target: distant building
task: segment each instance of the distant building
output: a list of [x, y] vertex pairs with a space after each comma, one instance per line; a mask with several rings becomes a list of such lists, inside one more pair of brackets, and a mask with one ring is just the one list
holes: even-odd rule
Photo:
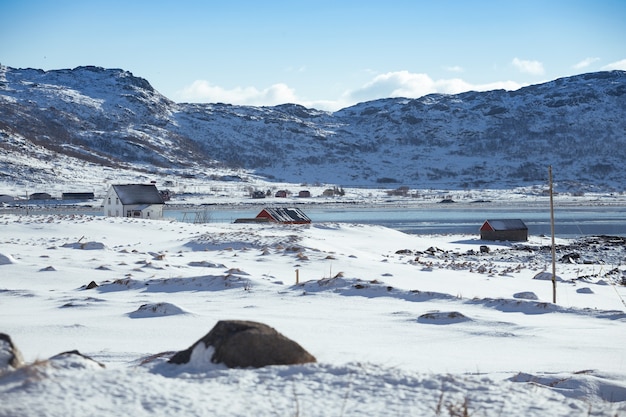
[[104, 211], [104, 216], [121, 217], [145, 218], [152, 219], [161, 219], [163, 215], [164, 200], [154, 184], [147, 185], [137, 184], [129, 184], [127, 185], [112, 185], [109, 189], [103, 203]]
[[275, 193], [275, 197], [280, 198], [286, 198], [288, 194], [287, 191], [288, 190], [280, 190]]
[[254, 218], [244, 218], [236, 219], [234, 223], [266, 223], [297, 224], [307, 224], [311, 223], [311, 220], [303, 211], [298, 208], [286, 208], [281, 207], [277, 208], [265, 208]]
[[16, 199], [12, 196], [4, 194], [0, 194], [0, 203], [8, 203], [16, 201], [14, 200]]
[[89, 200], [93, 200], [95, 196], [93, 192], [65, 192], [63, 193], [62, 194], [62, 200], [77, 200], [82, 201]]
[[160, 193], [161, 196], [164, 201], [164, 202], [172, 200], [171, 199], [173, 194], [170, 190], [166, 189], [167, 190], [161, 190]]
[[48, 193], [43, 192], [39, 192], [37, 193], [33, 193], [29, 196], [29, 200], [49, 200], [53, 199], [51, 195]]
[[336, 187], [325, 189], [322, 194], [322, 195], [326, 197], [343, 196], [345, 195], [345, 192], [343, 188], [341, 188], [334, 186]]
[[487, 240], [494, 241], [498, 240], [503, 241], [528, 241], [528, 228], [522, 220], [518, 219], [500, 219], [498, 220], [486, 220], [480, 228], [480, 232], [481, 240]]
[[302, 198], [306, 198], [311, 197], [311, 195], [310, 191], [306, 190], [301, 190], [303, 191], [299, 191], [298, 196], [298, 197]]

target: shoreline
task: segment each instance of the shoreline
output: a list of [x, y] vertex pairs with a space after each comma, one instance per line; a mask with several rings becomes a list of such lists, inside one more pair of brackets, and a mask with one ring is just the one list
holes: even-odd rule
[[[361, 200], [339, 201], [316, 201], [309, 198], [305, 201], [289, 200], [275, 198], [261, 199], [240, 199], [229, 201], [205, 203], [195, 202], [165, 202], [164, 212], [186, 210], [192, 211], [231, 210], [235, 211], [256, 209], [271, 206], [291, 206], [316, 209], [339, 209], [344, 208], [352, 210], [382, 209], [391, 210], [413, 209], [418, 210], [435, 209], [439, 210], [452, 209], [495, 209], [499, 208], [519, 210], [549, 208], [549, 201], [546, 197], [541, 200], [537, 199], [533, 200], [519, 199], [505, 201], [499, 200], [481, 200], [469, 201], [463, 200], [450, 202], [432, 201], [411, 201], [407, 199], [389, 199], [385, 201], [365, 201]], [[0, 206], [0, 214], [18, 214], [68, 212], [103, 212], [103, 206], [86, 203], [35, 203]], [[617, 208], [622, 207], [626, 210], [626, 198], [613, 200], [607, 199], [555, 199], [555, 209], [562, 207], [570, 210], [605, 207]]]

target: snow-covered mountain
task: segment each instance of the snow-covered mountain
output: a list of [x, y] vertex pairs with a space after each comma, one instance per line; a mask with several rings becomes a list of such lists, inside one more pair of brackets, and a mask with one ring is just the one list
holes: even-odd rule
[[417, 99], [395, 98], [366, 102], [332, 113], [290, 104], [268, 107], [174, 103], [156, 91], [147, 81], [123, 70], [92, 67], [47, 71], [0, 66], [0, 181], [23, 181], [33, 177], [42, 181], [73, 182], [83, 172], [118, 169], [203, 177], [209, 173], [230, 174], [238, 170], [281, 181], [371, 186], [409, 186], [417, 188], [510, 188], [545, 182], [548, 164], [553, 166], [560, 185], [580, 189], [622, 190], [626, 175], [622, 166], [626, 156], [626, 71], [589, 73], [510, 91], [471, 92], [454, 95], [433, 94]]

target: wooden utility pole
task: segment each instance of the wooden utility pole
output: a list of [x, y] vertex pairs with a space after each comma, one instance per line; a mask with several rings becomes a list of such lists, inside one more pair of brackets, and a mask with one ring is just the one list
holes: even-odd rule
[[552, 275], [553, 297], [553, 303], [556, 303], [556, 262], [555, 239], [554, 214], [553, 189], [552, 166], [549, 166], [549, 181], [550, 203], [551, 229], [551, 241], [552, 263]]

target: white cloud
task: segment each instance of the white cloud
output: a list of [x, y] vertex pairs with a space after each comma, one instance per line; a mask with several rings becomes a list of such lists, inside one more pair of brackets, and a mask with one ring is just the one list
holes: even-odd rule
[[520, 72], [535, 75], [542, 75], [544, 72], [543, 64], [538, 61], [522, 60], [516, 57], [512, 60], [512, 65], [517, 68]]
[[408, 71], [397, 71], [376, 75], [368, 82], [358, 88], [346, 91], [339, 97], [313, 101], [300, 98], [295, 94], [295, 90], [282, 83], [277, 84], [265, 89], [258, 89], [254, 87], [227, 89], [213, 85], [207, 81], [198, 80], [177, 93], [176, 102], [191, 102], [212, 103], [221, 102], [238, 105], [269, 106], [288, 103], [293, 103], [320, 110], [335, 111], [361, 102], [385, 98], [403, 97], [408, 98], [419, 98], [432, 93], [451, 94], [456, 94], [469, 91], [487, 91], [499, 89], [516, 90], [524, 85], [511, 81], [501, 81], [484, 84], [472, 84], [459, 78], [433, 80], [429, 75], [422, 73], [412, 73]]
[[611, 63], [601, 68], [603, 70], [622, 70], [626, 71], [626, 59], [624, 59], [613, 63]]
[[575, 69], [580, 69], [585, 68], [589, 66], [593, 63], [599, 60], [601, 58], [593, 57], [588, 57], [572, 66]]
[[192, 84], [177, 92], [177, 101], [186, 102], [196, 102], [211, 103], [222, 102], [231, 104], [248, 105], [274, 105], [288, 103], [296, 103], [298, 100], [293, 89], [282, 83], [275, 84], [265, 89], [260, 90], [254, 87], [238, 87], [231, 89], [227, 89], [213, 85], [207, 81], [203, 80], [196, 80]]
[[472, 84], [458, 78], [434, 80], [426, 74], [421, 74], [411, 73], [407, 71], [399, 71], [379, 75], [359, 89], [349, 92], [345, 94], [344, 101], [352, 102], [373, 100], [380, 98], [395, 97], [418, 98], [428, 94], [436, 93], [449, 94], [456, 94], [468, 91], [486, 91], [498, 89], [515, 90], [523, 86], [511, 81], [496, 82], [485, 84]]
[[360, 101], [369, 100], [373, 97], [381, 98], [384, 97], [419, 97], [436, 91], [434, 82], [428, 75], [424, 74], [409, 73], [408, 71], [397, 71], [378, 75], [372, 80], [360, 88], [349, 93], [352, 98]]
[[441, 80], [436, 82], [438, 88], [438, 92], [448, 94], [456, 94], [469, 91], [489, 91], [501, 89], [512, 91], [525, 86], [513, 81], [500, 81], [484, 84], [471, 84], [459, 79], [452, 79], [448, 80]]

